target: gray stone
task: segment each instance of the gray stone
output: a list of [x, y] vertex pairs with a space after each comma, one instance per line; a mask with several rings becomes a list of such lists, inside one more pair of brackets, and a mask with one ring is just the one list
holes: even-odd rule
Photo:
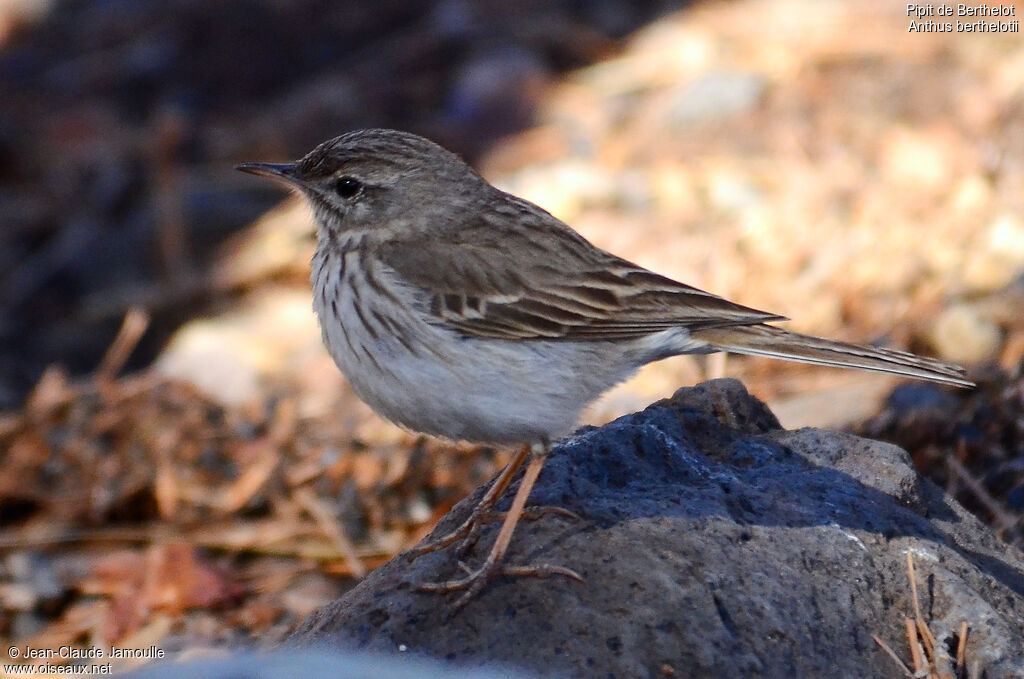
[[[293, 643], [334, 645], [387, 654], [400, 647], [469, 668], [510, 663], [541, 677], [608, 677], [701, 676], [758, 677], [826, 676], [833, 677], [898, 676], [898, 667], [871, 639], [876, 634], [907, 659], [903, 619], [914, 612], [905, 565], [908, 550], [915, 556], [921, 610], [940, 644], [954, 644], [962, 620], [971, 625], [967, 653], [971, 670], [991, 677], [1024, 676], [1024, 559], [911, 467], [907, 453], [894, 446], [825, 430], [783, 431], [770, 411], [734, 380], [720, 380], [680, 390], [672, 397], [600, 428], [585, 428], [555, 447], [530, 498], [532, 503], [565, 507], [582, 516], [581, 522], [552, 515], [520, 523], [506, 561], [513, 564], [550, 563], [577, 569], [585, 584], [562, 577], [497, 579], [453, 618], [446, 619], [449, 597], [413, 591], [413, 584], [460, 576], [455, 546], [410, 562], [403, 554], [373, 572], [344, 597], [314, 613], [293, 636]], [[443, 519], [434, 534], [444, 533], [461, 523], [483, 487]], [[466, 560], [478, 564], [496, 535], [497, 524], [488, 528]]]
[[677, 88], [673, 94], [668, 116], [670, 124], [684, 125], [708, 121], [715, 121], [728, 116], [743, 113], [755, 107], [763, 97], [768, 85], [767, 79], [761, 73], [717, 71], [706, 74], [694, 81]]

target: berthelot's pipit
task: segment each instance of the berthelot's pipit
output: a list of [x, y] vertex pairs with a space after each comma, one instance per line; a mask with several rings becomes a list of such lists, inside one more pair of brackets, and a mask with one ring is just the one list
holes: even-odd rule
[[245, 163], [239, 170], [280, 180], [300, 191], [313, 207], [319, 240], [312, 264], [313, 301], [327, 348], [356, 393], [380, 415], [411, 430], [467, 441], [522, 446], [460, 529], [414, 551], [416, 556], [476, 535], [480, 525], [493, 518], [493, 507], [527, 457], [531, 459], [494, 544], [483, 564], [460, 579], [422, 586], [434, 592], [465, 590], [458, 608], [497, 574], [580, 576], [566, 568], [547, 566], [511, 568], [501, 562], [552, 441], [571, 432], [583, 408], [645, 364], [678, 354], [725, 351], [903, 375], [970, 387], [960, 367], [894, 350], [853, 345], [792, 333], [768, 324], [785, 318], [749, 308], [665, 277], [597, 248], [542, 208], [493, 187], [455, 155], [419, 135], [376, 128], [348, 133], [320, 145], [295, 164]]

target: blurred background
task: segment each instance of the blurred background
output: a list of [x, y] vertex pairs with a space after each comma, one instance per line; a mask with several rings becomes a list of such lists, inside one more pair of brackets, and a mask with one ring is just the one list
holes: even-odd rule
[[172, 649], [281, 638], [300, 618], [427, 533], [438, 517], [508, 460], [508, 452], [419, 438], [381, 421], [351, 394], [321, 346], [307, 286], [314, 233], [307, 208], [273, 185], [233, 171], [236, 162], [295, 160], [323, 140], [361, 127], [395, 127], [423, 134], [459, 153], [498, 186], [539, 203], [599, 245], [650, 268], [750, 306], [784, 314], [798, 331], [901, 348], [964, 363], [982, 386], [976, 391], [951, 390], [879, 376], [759, 360], [674, 358], [649, 367], [594, 406], [586, 421], [601, 423], [709, 376], [738, 376], [776, 411], [784, 425], [844, 427], [906, 446], [919, 468], [1019, 546], [1024, 508], [1024, 400], [1024, 46], [1018, 33], [928, 33], [911, 31], [905, 5], [881, 0], [745, 0], [697, 3], [635, 0], [350, 2], [149, 0], [0, 0], [0, 412], [0, 637], [39, 646], [107, 644]]

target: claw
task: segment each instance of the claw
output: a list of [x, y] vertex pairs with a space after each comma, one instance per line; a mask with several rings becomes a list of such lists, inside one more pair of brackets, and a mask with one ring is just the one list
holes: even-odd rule
[[[570, 510], [561, 507], [553, 506], [529, 506], [524, 509], [520, 518], [528, 520], [536, 520], [546, 515], [551, 514], [564, 517], [576, 521], [582, 521], [582, 517]], [[491, 521], [505, 520], [506, 512], [491, 513]]]
[[553, 575], [561, 575], [575, 580], [579, 582], [584, 582], [584, 578], [575, 571], [566, 567], [550, 565], [551, 564], [542, 564], [534, 566], [504, 566], [501, 571], [500, 575], [505, 576], [516, 577], [529, 576], [541, 578], [547, 578]]
[[[416, 549], [413, 558], [423, 553], [434, 551], [450, 544], [463, 535], [467, 541], [475, 541], [481, 526], [493, 519], [501, 518], [503, 522], [494, 544], [481, 567], [474, 571], [460, 560], [458, 564], [466, 577], [435, 583], [426, 583], [413, 587], [417, 591], [437, 593], [465, 591], [448, 610], [447, 618], [451, 618], [485, 587], [489, 581], [500, 575], [542, 577], [561, 575], [582, 582], [582, 577], [572, 569], [544, 564], [537, 566], [504, 566], [502, 562], [518, 521], [528, 514], [534, 517], [552, 513], [576, 519], [580, 518], [571, 511], [555, 507], [525, 507], [528, 496], [536, 481], [549, 451], [547, 441], [520, 452], [499, 476], [466, 521], [454, 531], [438, 540]], [[503, 514], [492, 512], [494, 504], [508, 485], [515, 470], [520, 466], [531, 451], [533, 455], [524, 473], [509, 511]]]
[[479, 530], [480, 522], [487, 523], [487, 518], [492, 512], [494, 505], [506, 489], [516, 471], [521, 467], [529, 453], [529, 448], [525, 447], [519, 451], [502, 471], [463, 523], [451, 532], [437, 539], [411, 549], [408, 553], [410, 561], [424, 555], [444, 548], [461, 539], [469, 542], [468, 547], [463, 547], [467, 552], [476, 539], [475, 535]]
[[474, 571], [463, 562], [457, 564], [461, 570], [466, 573], [465, 577], [434, 583], [425, 583], [415, 586], [415, 591], [445, 594], [458, 591], [465, 591], [452, 605], [448, 613], [449, 617], [458, 612], [492, 580], [501, 576], [546, 578], [556, 575], [566, 576], [579, 582], [585, 581], [576, 571], [565, 567], [543, 564], [532, 566], [506, 566], [500, 563], [487, 562], [480, 568]]
[[412, 548], [407, 552], [410, 562], [426, 554], [444, 549], [461, 538], [465, 540], [474, 532], [474, 527], [478, 525], [483, 518], [483, 514], [490, 514], [488, 510], [481, 511], [482, 500], [462, 524], [454, 530], [437, 539]]
[[[493, 512], [494, 506], [509, 484], [514, 474], [523, 464], [528, 449], [523, 449], [505, 468], [471, 512], [465, 521], [452, 531], [439, 538], [412, 548], [407, 553], [409, 560], [412, 561], [426, 554], [441, 550], [460, 540], [459, 555], [467, 555], [477, 541], [482, 527], [495, 522], [504, 521], [508, 512]], [[523, 509], [520, 518], [535, 520], [545, 515], [552, 514], [576, 520], [582, 520], [577, 514], [561, 507], [545, 506], [531, 506]]]
[[[483, 526], [503, 521], [507, 518], [508, 512], [498, 512], [490, 511], [480, 515], [467, 532], [458, 549], [460, 555], [467, 555], [478, 540]], [[569, 510], [554, 506], [534, 506], [525, 508], [518, 520], [537, 520], [546, 515], [551, 514], [575, 520], [582, 520], [580, 516]]]

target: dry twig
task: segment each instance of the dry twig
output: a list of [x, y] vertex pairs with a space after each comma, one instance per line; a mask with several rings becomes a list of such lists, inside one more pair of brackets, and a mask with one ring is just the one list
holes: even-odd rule
[[[1019, 517], [1006, 508], [1004, 504], [992, 497], [983, 484], [974, 477], [955, 455], [946, 455], [946, 461], [949, 469], [990, 513], [998, 531], [1002, 532], [1011, 530], [1021, 521]], [[963, 448], [962, 440], [957, 447]]]
[[334, 542], [343, 555], [347, 565], [352, 573], [357, 577], [363, 577], [367, 571], [359, 559], [354, 547], [341, 524], [327, 506], [307, 487], [300, 487], [293, 490], [293, 496], [302, 506], [319, 524], [324, 531]]
[[126, 313], [121, 326], [117, 335], [107, 350], [96, 372], [96, 380], [112, 380], [127, 360], [148, 327], [150, 320], [149, 315], [143, 310], [139, 308], [132, 308]]
[[907, 550], [907, 573], [911, 590], [914, 618], [904, 618], [905, 631], [913, 667], [912, 671], [878, 635], [871, 635], [875, 641], [900, 667], [906, 676], [924, 679], [969, 679], [966, 667], [966, 647], [968, 628], [966, 621], [961, 624], [956, 656], [955, 660], [951, 660], [943, 647], [938, 643], [921, 614], [916, 581], [916, 572], [912, 552]]

